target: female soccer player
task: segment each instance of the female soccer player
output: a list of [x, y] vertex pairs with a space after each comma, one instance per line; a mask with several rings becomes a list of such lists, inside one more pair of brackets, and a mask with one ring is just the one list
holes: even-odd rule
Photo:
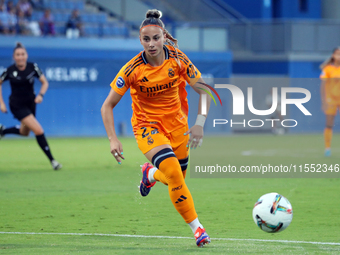
[[[53, 158], [42, 128], [38, 121], [35, 119], [36, 104], [43, 102], [43, 97], [48, 88], [48, 82], [36, 63], [27, 62], [28, 55], [26, 49], [21, 43], [17, 43], [13, 55], [15, 63], [7, 68], [0, 76], [0, 108], [3, 113], [7, 113], [7, 109], [2, 96], [1, 90], [1, 86], [4, 81], [9, 80], [11, 87], [11, 95], [9, 99], [9, 103], [10, 109], [16, 119], [18, 119], [21, 123], [20, 128], [16, 127], [4, 128], [4, 126], [0, 124], [0, 138], [8, 134], [13, 134], [25, 136], [29, 135], [30, 131], [33, 131], [39, 145], [50, 161], [54, 170], [59, 170], [63, 166]], [[39, 94], [36, 96], [34, 92], [34, 77], [38, 77], [42, 85]]]
[[119, 165], [124, 158], [122, 144], [118, 139], [114, 129], [114, 121], [112, 110], [129, 88], [132, 99], [133, 116], [131, 121], [139, 149], [153, 165], [146, 163], [142, 166], [143, 176], [140, 187], [141, 196], [147, 196], [151, 188], [158, 181], [168, 186], [169, 195], [174, 206], [191, 228], [196, 239], [196, 244], [200, 247], [211, 241], [198, 219], [191, 194], [184, 180], [188, 162], [189, 147], [196, 148], [200, 143], [203, 136], [203, 127], [206, 117], [202, 112], [200, 103], [196, 123], [190, 130], [187, 123], [188, 113], [188, 103], [185, 88], [187, 81], [200, 96], [200, 102], [205, 103], [209, 109], [210, 99], [201, 88], [206, 89], [200, 73], [183, 52], [177, 49], [177, 40], [173, 38], [165, 28], [160, 18], [161, 13], [157, 10], [149, 10], [146, 14], [146, 18], [140, 26], [140, 41], [144, 49], [121, 69], [110, 85], [111, 90], [102, 107], [101, 111], [104, 124], [110, 143], [111, 151]]
[[331, 57], [324, 61], [320, 67], [322, 70], [320, 77], [322, 79], [321, 90], [322, 109], [326, 115], [326, 127], [324, 131], [325, 147], [325, 156], [327, 157], [331, 156], [331, 148], [332, 130], [336, 113], [338, 108], [340, 109], [340, 46], [339, 48], [334, 49]]

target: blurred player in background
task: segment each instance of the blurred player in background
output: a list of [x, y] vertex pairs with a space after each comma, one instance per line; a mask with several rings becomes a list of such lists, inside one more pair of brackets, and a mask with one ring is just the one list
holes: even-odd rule
[[321, 86], [321, 92], [322, 108], [326, 116], [326, 127], [324, 131], [325, 147], [325, 156], [327, 157], [331, 156], [331, 148], [332, 130], [334, 123], [334, 119], [338, 109], [340, 109], [340, 47], [333, 50], [333, 52], [330, 58], [323, 62], [320, 66], [322, 70], [320, 77], [322, 81]]
[[[33, 131], [36, 137], [37, 142], [50, 161], [54, 171], [59, 169], [63, 166], [53, 158], [42, 128], [41, 126], [35, 117], [36, 108], [36, 104], [43, 102], [43, 97], [48, 88], [48, 82], [36, 63], [27, 62], [28, 56], [26, 49], [21, 43], [17, 43], [13, 55], [15, 63], [7, 68], [0, 76], [0, 108], [2, 113], [7, 113], [7, 109], [2, 96], [1, 86], [4, 81], [9, 80], [11, 87], [11, 94], [9, 100], [10, 109], [15, 118], [21, 122], [20, 128], [16, 127], [4, 128], [4, 126], [0, 124], [0, 138], [8, 134], [14, 134], [24, 136], [28, 136], [31, 130]], [[38, 78], [42, 85], [39, 94], [35, 96], [34, 89], [34, 77]]]
[[[157, 10], [149, 10], [146, 15], [146, 19], [142, 22], [140, 29], [140, 40], [144, 50], [126, 64], [119, 72], [111, 84], [111, 90], [102, 107], [102, 117], [110, 143], [111, 151], [119, 164], [124, 157], [122, 145], [115, 134], [112, 110], [130, 87], [133, 112], [132, 122], [133, 130], [140, 150], [153, 165], [146, 163], [142, 166], [143, 176], [140, 187], [141, 196], [147, 196], [157, 180], [168, 186], [169, 195], [174, 206], [191, 228], [196, 239], [196, 244], [200, 247], [210, 242], [210, 238], [199, 221], [196, 213], [192, 196], [184, 180], [188, 163], [189, 147], [196, 148], [202, 142], [203, 134], [203, 128], [206, 117], [199, 106], [196, 124], [188, 129], [188, 102], [185, 87], [187, 81], [196, 92], [200, 94], [200, 104], [203, 100], [202, 94], [207, 94], [202, 90], [206, 88], [199, 72], [183, 52], [177, 49], [177, 40], [171, 36], [160, 19], [161, 13]], [[205, 102], [209, 109], [210, 97], [204, 97], [209, 99]], [[190, 139], [187, 134], [191, 134]]]

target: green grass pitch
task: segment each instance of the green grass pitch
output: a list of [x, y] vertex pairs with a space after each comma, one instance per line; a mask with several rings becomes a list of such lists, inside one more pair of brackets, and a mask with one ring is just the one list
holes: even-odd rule
[[[109, 151], [109, 142], [103, 138], [65, 138], [48, 139], [54, 156], [65, 166], [59, 171], [53, 171], [34, 139], [6, 139], [0, 140], [0, 254], [258, 254], [340, 254], [340, 205], [339, 201], [340, 187], [340, 178], [191, 178], [187, 176], [186, 181], [193, 196], [198, 216], [212, 239], [211, 244], [201, 249], [196, 247], [192, 232], [175, 210], [168, 196], [167, 188], [160, 183], [156, 184], [148, 197], [142, 199], [137, 188], [141, 178], [140, 165], [146, 161], [133, 138], [121, 138], [126, 159], [121, 166], [117, 164]], [[323, 141], [322, 134], [312, 135], [257, 136], [253, 135], [217, 137], [206, 137], [202, 147], [196, 152], [215, 149], [219, 143], [225, 155], [234, 165], [268, 163], [280, 165], [288, 162], [340, 164], [340, 135], [333, 135], [333, 156], [327, 160], [323, 156]], [[294, 216], [291, 225], [282, 232], [274, 234], [265, 233], [256, 226], [252, 218], [252, 209], [255, 202], [261, 195], [274, 191], [286, 196], [293, 205]], [[178, 239], [160, 237], [188, 237]], [[272, 240], [286, 240], [291, 242], [277, 242]]]

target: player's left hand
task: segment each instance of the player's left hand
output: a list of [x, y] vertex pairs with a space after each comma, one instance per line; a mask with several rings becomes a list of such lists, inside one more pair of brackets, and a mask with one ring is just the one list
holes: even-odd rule
[[5, 104], [0, 104], [0, 108], [1, 112], [6, 113], [7, 113], [7, 109]]
[[43, 101], [43, 97], [39, 94], [35, 97], [35, 103], [38, 104], [42, 102]]
[[187, 144], [187, 147], [194, 148], [194, 149], [198, 146], [200, 147], [203, 141], [203, 127], [198, 125], [195, 125], [189, 129], [184, 135], [186, 135], [191, 134], [189, 140]]

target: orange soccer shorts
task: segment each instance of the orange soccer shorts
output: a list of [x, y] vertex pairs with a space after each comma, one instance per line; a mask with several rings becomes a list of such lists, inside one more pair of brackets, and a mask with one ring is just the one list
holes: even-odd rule
[[135, 137], [139, 148], [142, 152], [144, 154], [156, 147], [161, 145], [168, 144], [171, 146], [175, 154], [178, 159], [182, 159], [187, 158], [189, 154], [189, 150], [186, 146], [189, 139], [189, 135], [183, 135], [189, 129], [187, 125], [183, 126], [176, 130], [170, 133], [165, 133], [155, 125], [155, 126], [144, 127], [134, 130]]
[[340, 109], [340, 100], [338, 100], [332, 97], [327, 97], [326, 100], [326, 104], [325, 111], [324, 111], [326, 115], [330, 115], [335, 116], [337, 113], [337, 109]]

